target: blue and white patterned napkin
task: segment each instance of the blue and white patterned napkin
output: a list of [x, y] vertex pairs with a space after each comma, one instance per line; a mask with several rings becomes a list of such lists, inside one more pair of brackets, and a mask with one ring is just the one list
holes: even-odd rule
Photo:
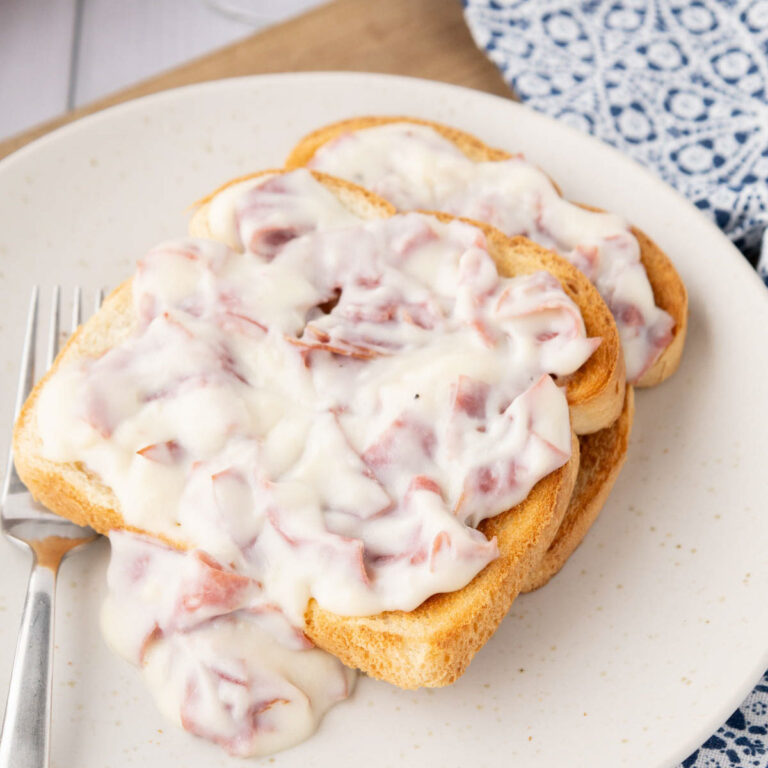
[[768, 241], [760, 257], [760, 242], [768, 224], [768, 0], [465, 0], [465, 17], [476, 42], [496, 65], [524, 103], [586, 131], [615, 146], [656, 172], [711, 217], [758, 268], [768, 285]]
[[[768, 0], [464, 0], [466, 21], [478, 46], [488, 55], [523, 102], [614, 145], [660, 175], [715, 221], [757, 268], [768, 286], [768, 11]], [[682, 768], [768, 767], [768, 671], [743, 704], [711, 738], [682, 763]]]

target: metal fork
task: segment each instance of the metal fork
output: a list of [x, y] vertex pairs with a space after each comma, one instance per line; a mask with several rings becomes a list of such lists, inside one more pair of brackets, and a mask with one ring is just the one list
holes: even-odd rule
[[[49, 512], [35, 502], [16, 472], [11, 450], [9, 460], [0, 503], [2, 530], [10, 540], [32, 552], [32, 565], [18, 639], [0, 740], [0, 768], [44, 768], [49, 762], [54, 603], [56, 575], [61, 561], [66, 555], [97, 537], [91, 528], [78, 526]], [[35, 355], [39, 289], [35, 287], [32, 294], [24, 343], [15, 410], [15, 420], [35, 381]], [[52, 364], [59, 348], [59, 287], [54, 289], [48, 338], [46, 369]], [[81, 320], [81, 290], [77, 288], [74, 296], [71, 331], [75, 331]], [[95, 309], [101, 305], [101, 292], [96, 296]]]

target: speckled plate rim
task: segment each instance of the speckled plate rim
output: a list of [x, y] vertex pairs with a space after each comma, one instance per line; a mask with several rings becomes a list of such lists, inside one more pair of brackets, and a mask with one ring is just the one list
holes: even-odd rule
[[[33, 142], [0, 161], [0, 178], [35, 158], [39, 152], [53, 148], [74, 136], [86, 134], [94, 128], [107, 123], [118, 123], [126, 116], [186, 101], [191, 98], [205, 99], [208, 93], [219, 94], [230, 90], [234, 98], [250, 89], [274, 82], [287, 91], [347, 88], [351, 92], [380, 88], [412, 93], [419, 91], [434, 98], [491, 105], [508, 112], [511, 119], [535, 126], [542, 136], [555, 137], [577, 152], [580, 147], [589, 147], [592, 152], [598, 151], [605, 164], [621, 177], [637, 179], [657, 187], [661, 199], [686, 208], [686, 214], [706, 239], [710, 252], [716, 252], [719, 259], [718, 272], [735, 276], [745, 291], [764, 292], [762, 283], [740, 254], [716, 227], [674, 191], [657, 179], [648, 171], [614, 150], [555, 121], [502, 98], [446, 84], [392, 76], [361, 73], [303, 73], [258, 76], [197, 84], [148, 96], [113, 107], [60, 128]], [[664, 759], [664, 763], [682, 759], [712, 733], [735, 708], [768, 665], [768, 648], [744, 668], [744, 676], [738, 680], [729, 680], [720, 705], [692, 728], [678, 749]], [[475, 132], [482, 136], [486, 135], [478, 117], [463, 122], [476, 124]], [[356, 112], [346, 103], [339, 111], [345, 115]], [[381, 112], [393, 112], [388, 105]], [[396, 94], [391, 101], [398, 101]]]

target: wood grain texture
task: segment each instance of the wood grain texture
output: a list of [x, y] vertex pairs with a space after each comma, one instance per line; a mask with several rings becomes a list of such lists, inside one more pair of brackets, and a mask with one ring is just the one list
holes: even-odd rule
[[320, 71], [327, 70], [366, 71], [414, 76], [462, 85], [504, 96], [512, 96], [497, 70], [476, 47], [463, 20], [461, 4], [456, 0], [336, 0], [298, 17], [258, 33], [213, 53], [84, 106], [0, 143], [0, 159], [55, 128], [98, 110], [144, 95], [192, 83], [236, 76], [291, 71]]

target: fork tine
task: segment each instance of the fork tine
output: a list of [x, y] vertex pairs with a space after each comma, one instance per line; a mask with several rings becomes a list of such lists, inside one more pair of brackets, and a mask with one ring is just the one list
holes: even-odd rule
[[93, 313], [95, 314], [100, 309], [103, 302], [103, 289], [99, 288], [95, 293], [94, 302]]
[[77, 286], [74, 291], [72, 313], [71, 327], [70, 332], [73, 333], [81, 323], [82, 301], [81, 287]]
[[36, 335], [39, 288], [35, 285], [31, 296], [24, 342], [14, 414], [14, 420], [18, 417], [21, 407], [32, 389], [35, 379], [35, 343]]
[[60, 289], [58, 285], [54, 287], [53, 291], [49, 329], [48, 348], [46, 363], [46, 370], [51, 367], [58, 351], [59, 341], [59, 319]]
[[[24, 340], [14, 412], [14, 423], [18, 417], [22, 406], [34, 384], [35, 376], [35, 355], [38, 301], [39, 297], [39, 286], [34, 286], [32, 291]], [[24, 487], [18, 477], [13, 461], [12, 448], [9, 448], [7, 468], [0, 497], [0, 503], [4, 506], [9, 492], [15, 492]]]

